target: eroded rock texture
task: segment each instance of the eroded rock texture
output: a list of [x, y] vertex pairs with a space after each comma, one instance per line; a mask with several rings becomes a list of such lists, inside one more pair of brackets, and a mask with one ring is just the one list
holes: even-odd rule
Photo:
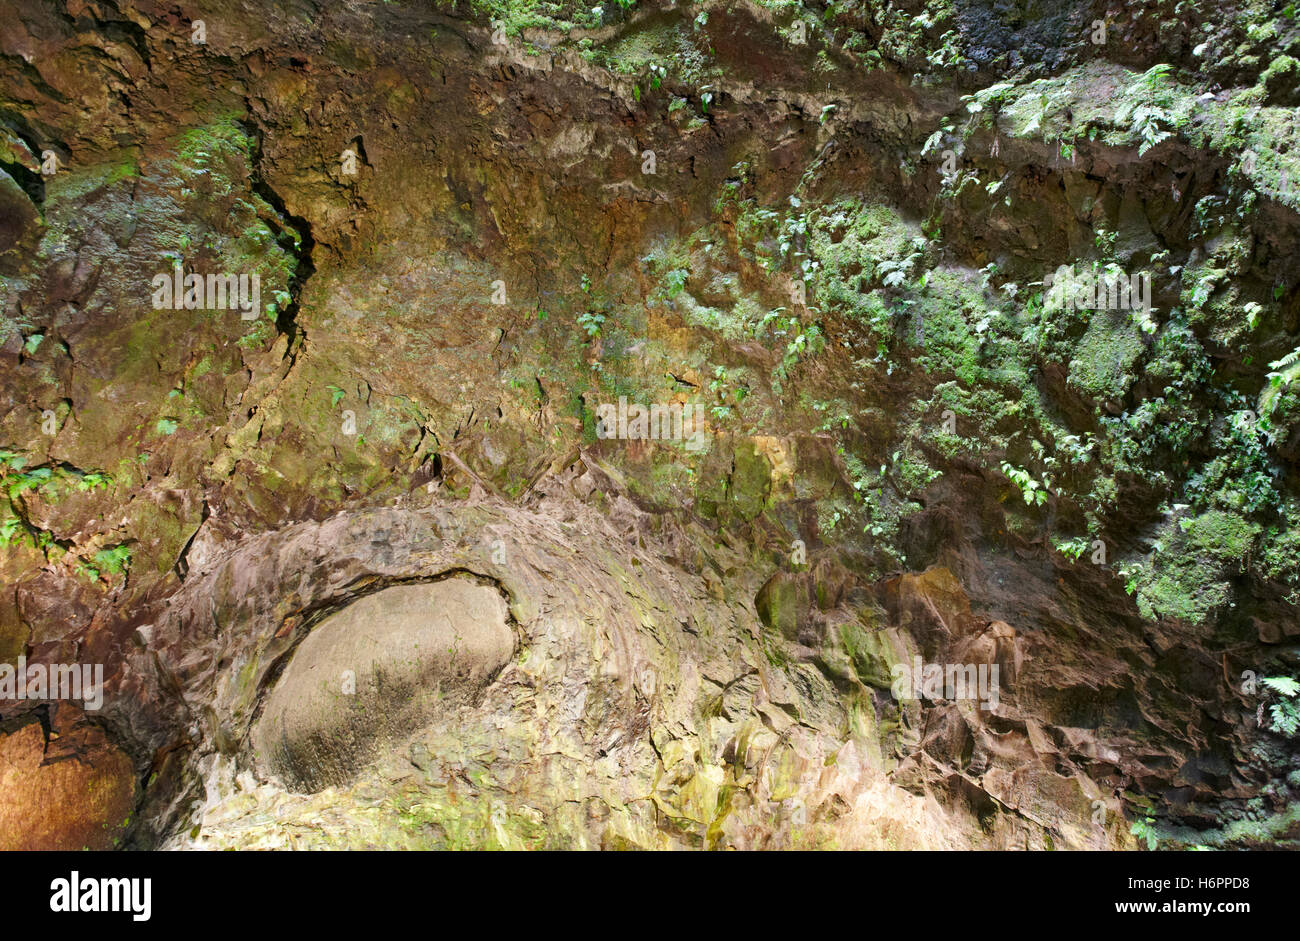
[[506, 606], [496, 589], [459, 576], [436, 582], [387, 587], [359, 599], [317, 625], [295, 651], [267, 698], [252, 733], [253, 748], [264, 767], [295, 784], [317, 791], [327, 783], [348, 781], [389, 738], [424, 726], [469, 699], [493, 679], [513, 653], [514, 636], [508, 623]]
[[[1056, 2], [1029, 8], [966, 2], [494, 2], [18, 0], [0, 33], [0, 662], [104, 665], [104, 707], [19, 697], [0, 699], [0, 829], [13, 846], [1078, 848], [1296, 846], [1300, 784], [1284, 679], [1300, 673], [1300, 503], [1296, 482], [1300, 23], [1266, 4]], [[156, 302], [154, 277], [184, 273], [258, 275], [258, 310]], [[997, 699], [907, 697], [896, 685], [918, 663], [998, 670]], [[1047, 284], [1063, 266], [1094, 279], [1145, 274], [1150, 303], [1101, 310], [1060, 301]], [[645, 440], [619, 401], [702, 415], [702, 435]]]

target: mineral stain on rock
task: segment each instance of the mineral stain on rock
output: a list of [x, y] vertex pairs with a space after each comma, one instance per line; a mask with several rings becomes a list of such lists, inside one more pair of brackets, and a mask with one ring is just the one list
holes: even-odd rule
[[296, 789], [311, 791], [349, 780], [385, 742], [414, 731], [435, 712], [450, 712], [471, 703], [476, 695], [510, 659], [516, 646], [507, 606], [498, 588], [463, 577], [453, 577], [434, 582], [390, 587], [365, 596], [323, 619], [298, 645], [270, 693], [252, 735], [258, 763]]
[[9, 731], [0, 730], [0, 851], [15, 850], [69, 851], [117, 849], [130, 824], [137, 797], [134, 767], [129, 755], [108, 740], [100, 729], [85, 724], [63, 725], [56, 716], [53, 723], [32, 721]]

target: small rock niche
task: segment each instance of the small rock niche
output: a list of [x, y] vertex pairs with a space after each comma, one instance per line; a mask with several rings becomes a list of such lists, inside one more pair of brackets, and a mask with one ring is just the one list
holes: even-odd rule
[[292, 790], [309, 793], [348, 782], [387, 745], [456, 709], [469, 708], [512, 657], [517, 644], [506, 602], [499, 588], [464, 575], [438, 581], [392, 586], [363, 597], [321, 620], [297, 647], [266, 699], [251, 736], [258, 769], [278, 777]]

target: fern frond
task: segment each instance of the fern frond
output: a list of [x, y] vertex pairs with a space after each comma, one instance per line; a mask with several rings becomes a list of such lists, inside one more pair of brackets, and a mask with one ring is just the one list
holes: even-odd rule
[[1300, 717], [1293, 711], [1289, 711], [1285, 708], [1286, 704], [1280, 703], [1273, 705], [1270, 710], [1272, 718], [1272, 730], [1288, 736], [1294, 735], [1300, 726]]
[[1275, 405], [1277, 396], [1287, 387], [1300, 376], [1300, 346], [1280, 359], [1269, 364], [1271, 369], [1276, 370], [1267, 374], [1268, 384], [1264, 387], [1260, 397], [1260, 414], [1265, 415], [1271, 414]]
[[1286, 697], [1293, 697], [1300, 693], [1300, 682], [1290, 677], [1268, 677], [1262, 679], [1263, 684], [1274, 691]]
[[1300, 347], [1298, 347], [1280, 359], [1269, 364], [1271, 369], [1282, 369], [1300, 362]]

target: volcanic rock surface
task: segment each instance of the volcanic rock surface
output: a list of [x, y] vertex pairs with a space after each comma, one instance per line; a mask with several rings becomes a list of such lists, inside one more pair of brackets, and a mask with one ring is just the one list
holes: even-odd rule
[[[1300, 777], [1283, 679], [1300, 676], [1300, 277], [1300, 26], [1292, 13], [1238, 0], [1147, 4], [748, 0], [576, 2], [17, 0], [0, 20], [0, 663], [103, 665], [104, 707], [47, 698], [0, 699], [0, 837], [7, 847], [1075, 848], [1298, 846]], [[1063, 267], [1092, 280], [1145, 275], [1149, 304], [1064, 303], [1049, 285]], [[897, 686], [919, 663], [998, 676], [997, 697], [909, 696]], [[175, 274], [258, 279], [257, 310], [156, 294]], [[699, 437], [631, 436], [636, 406], [703, 416]]]

